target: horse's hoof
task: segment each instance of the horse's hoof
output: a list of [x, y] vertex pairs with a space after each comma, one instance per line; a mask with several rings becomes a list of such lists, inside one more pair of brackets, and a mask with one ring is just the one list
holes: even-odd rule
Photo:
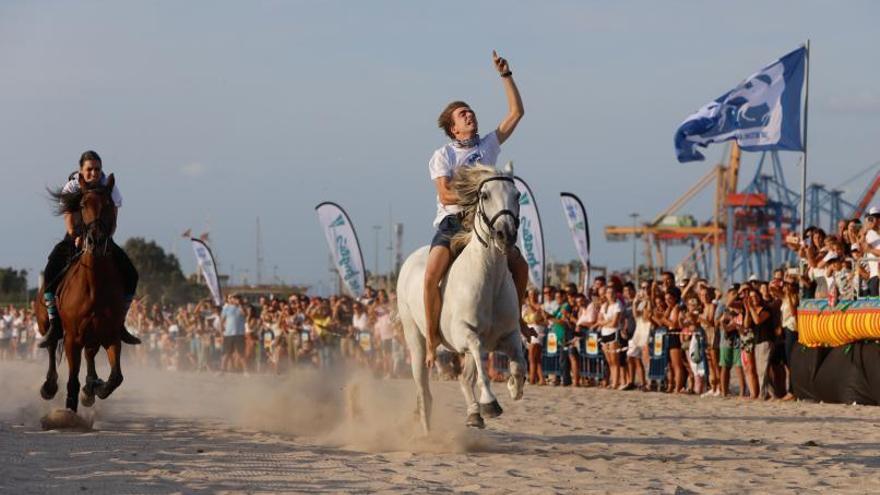
[[102, 382], [98, 378], [99, 385], [96, 384], [95, 391], [97, 396], [102, 400], [106, 399], [117, 388], [120, 386], [123, 380], [121, 375], [117, 377], [112, 377], [106, 382]]
[[88, 407], [92, 407], [95, 402], [95, 395], [89, 395], [83, 390], [80, 395], [80, 401], [83, 406]]
[[482, 429], [486, 427], [483, 419], [479, 413], [468, 414], [466, 425], [467, 427], [476, 428]]
[[58, 390], [57, 382], [50, 382], [46, 381], [42, 386], [40, 390], [41, 397], [45, 400], [49, 400], [53, 398], [56, 394]]
[[480, 414], [488, 418], [495, 418], [500, 416], [504, 411], [496, 400], [488, 404], [479, 404]]

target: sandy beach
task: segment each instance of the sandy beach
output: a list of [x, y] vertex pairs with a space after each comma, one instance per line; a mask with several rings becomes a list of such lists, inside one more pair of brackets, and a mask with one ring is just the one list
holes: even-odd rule
[[93, 427], [93, 431], [42, 431], [39, 418], [63, 405], [64, 383], [54, 401], [42, 402], [37, 391], [45, 368], [30, 362], [0, 362], [0, 491], [7, 493], [181, 493], [376, 492], [537, 493], [562, 492], [643, 493], [649, 491], [668, 493], [868, 493], [880, 490], [875, 470], [880, 466], [880, 419], [877, 408], [807, 403], [759, 403], [647, 393], [527, 386], [525, 399], [514, 404], [500, 385], [496, 390], [506, 413], [481, 431], [465, 429], [463, 402], [456, 382], [433, 382], [436, 430], [429, 438], [419, 438], [413, 419], [413, 386], [409, 380], [379, 381], [341, 373], [334, 377], [301, 372], [285, 377], [196, 374], [127, 368], [123, 386], [109, 399], [79, 412]]

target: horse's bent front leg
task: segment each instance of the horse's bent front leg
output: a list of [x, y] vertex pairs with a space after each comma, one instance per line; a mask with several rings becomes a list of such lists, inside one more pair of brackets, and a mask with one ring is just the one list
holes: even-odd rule
[[58, 376], [56, 365], [56, 360], [57, 344], [55, 345], [50, 345], [47, 350], [49, 357], [49, 367], [47, 372], [46, 379], [40, 390], [41, 397], [45, 400], [50, 400], [56, 395], [58, 388], [57, 380]]
[[491, 384], [487, 374], [483, 368], [481, 356], [482, 350], [482, 345], [477, 335], [472, 332], [468, 337], [468, 350], [474, 359], [478, 384], [480, 388], [479, 410], [482, 416], [493, 418], [501, 415], [503, 411], [497, 401], [497, 399], [491, 391]]
[[508, 389], [512, 399], [517, 400], [522, 398], [525, 379], [526, 364], [523, 349], [523, 341], [518, 328], [499, 343], [499, 350], [508, 356], [510, 365], [510, 377], [508, 380]]
[[95, 366], [95, 358], [99, 348], [97, 346], [85, 349], [85, 354], [87, 369], [86, 382], [82, 389], [80, 400], [83, 405], [90, 408], [94, 403], [95, 399], [95, 392], [96, 388], [102, 385], [103, 381], [98, 378]]
[[96, 389], [96, 395], [102, 400], [107, 398], [123, 381], [123, 376], [121, 372], [121, 342], [118, 341], [106, 348], [111, 370], [110, 375], [105, 383], [99, 385]]
[[80, 371], [82, 348], [72, 343], [72, 338], [69, 344], [65, 341], [65, 350], [67, 354], [67, 359], [69, 372], [67, 386], [66, 408], [76, 413], [78, 406], [78, 395], [80, 384], [78, 376]]

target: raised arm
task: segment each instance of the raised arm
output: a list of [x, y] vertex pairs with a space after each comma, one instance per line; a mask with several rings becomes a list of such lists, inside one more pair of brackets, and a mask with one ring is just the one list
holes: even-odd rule
[[501, 76], [503, 83], [508, 104], [508, 113], [497, 127], [496, 134], [498, 138], [499, 144], [503, 144], [510, 136], [523, 116], [524, 110], [521, 97], [514, 81], [507, 60], [501, 57], [493, 50], [492, 56], [495, 67]]

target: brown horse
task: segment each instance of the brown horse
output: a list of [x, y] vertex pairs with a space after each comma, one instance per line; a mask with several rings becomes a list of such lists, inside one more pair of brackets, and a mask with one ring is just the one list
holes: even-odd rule
[[[102, 399], [107, 398], [123, 381], [120, 363], [121, 343], [120, 336], [124, 323], [124, 291], [122, 274], [109, 253], [116, 224], [116, 209], [110, 196], [116, 179], [110, 173], [106, 185], [89, 185], [80, 177], [80, 192], [60, 195], [62, 211], [79, 212], [84, 226], [81, 252], [72, 261], [57, 290], [58, 308], [64, 330], [63, 343], [69, 370], [67, 389], [66, 407], [75, 412], [78, 406], [79, 375], [83, 348], [85, 352], [87, 367], [86, 383], [82, 388], [82, 404], [88, 407], [93, 404], [95, 395]], [[56, 345], [51, 345], [48, 350], [50, 359], [46, 380], [41, 388], [41, 396], [48, 401], [57, 394]], [[106, 382], [98, 378], [95, 368], [95, 357], [100, 347], [106, 348], [111, 369], [110, 376]], [[48, 319], [46, 307], [38, 301], [35, 306], [40, 332], [46, 334]]]

